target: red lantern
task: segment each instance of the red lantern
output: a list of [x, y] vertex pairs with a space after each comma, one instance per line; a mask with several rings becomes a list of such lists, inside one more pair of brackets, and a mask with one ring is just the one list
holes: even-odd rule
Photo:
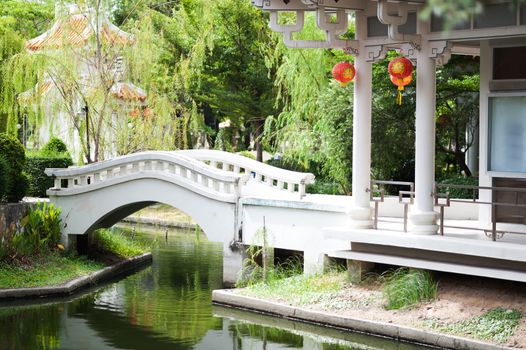
[[337, 64], [333, 67], [332, 74], [334, 78], [335, 79], [340, 82], [340, 86], [344, 87], [350, 82], [354, 79], [356, 72], [354, 67], [350, 62], [346, 61]]
[[390, 74], [390, 75], [395, 76], [394, 77], [402, 79], [411, 75], [413, 70], [413, 66], [410, 60], [404, 57], [398, 57], [392, 60], [391, 60], [388, 66], [388, 70]]
[[401, 105], [402, 103], [402, 90], [403, 92], [405, 86], [412, 82], [412, 75], [402, 78], [398, 78], [392, 75], [390, 75], [391, 82], [398, 87], [397, 105]]

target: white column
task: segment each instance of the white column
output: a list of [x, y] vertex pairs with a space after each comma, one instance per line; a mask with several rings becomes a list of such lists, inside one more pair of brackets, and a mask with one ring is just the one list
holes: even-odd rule
[[[351, 226], [358, 228], [372, 228], [372, 209], [370, 205], [370, 195], [367, 191], [370, 186], [371, 146], [371, 119], [372, 81], [372, 64], [366, 60], [365, 48], [360, 44], [359, 54], [355, 56], [355, 60], [356, 76], [354, 82], [353, 132], [352, 189], [353, 206], [350, 213], [352, 221]], [[362, 44], [366, 38], [366, 18], [364, 14], [360, 12], [356, 12], [356, 38]]]
[[[432, 194], [434, 189], [435, 169], [435, 121], [436, 99], [436, 69], [435, 60], [430, 57], [430, 50], [429, 44], [423, 36], [421, 50], [417, 51], [416, 84], [416, 107], [415, 184], [415, 201], [409, 216], [410, 232], [417, 234], [436, 234], [438, 229], [437, 222], [437, 214], [434, 210], [434, 201]], [[427, 23], [419, 22], [419, 33], [427, 34]]]

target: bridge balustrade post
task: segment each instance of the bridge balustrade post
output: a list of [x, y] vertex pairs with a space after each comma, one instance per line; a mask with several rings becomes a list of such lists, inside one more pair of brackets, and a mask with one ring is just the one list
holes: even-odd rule
[[113, 178], [114, 174], [114, 168], [110, 168], [112, 169], [108, 169], [106, 173], [106, 178], [109, 179]]
[[239, 174], [240, 172], [240, 167], [236, 165], [235, 164], [233, 170], [235, 174]]
[[214, 168], [217, 168], [217, 162], [215, 161], [210, 161], [210, 166]]
[[[101, 179], [100, 174], [101, 173], [96, 172], [98, 173], [94, 173], [93, 178], [93, 183], [97, 183], [100, 182]], [[68, 180], [68, 188], [69, 186], [69, 178]]]
[[87, 176], [80, 176], [80, 178], [79, 185], [82, 186], [86, 186], [87, 184]]
[[304, 183], [300, 183], [298, 187], [298, 191], [300, 196], [301, 197], [305, 196], [306, 192], [306, 185]]
[[144, 164], [144, 170], [147, 171], [151, 170], [152, 168], [152, 162], [148, 160], [149, 161], [145, 161]]
[[132, 172], [135, 173], [139, 172], [140, 170], [140, 164], [138, 161], [137, 163], [133, 163], [132, 166]]
[[227, 171], [231, 170], [230, 169], [230, 164], [225, 162], [223, 162], [222, 165], [222, 170]]
[[295, 184], [291, 182], [288, 182], [287, 184], [287, 188], [288, 192], [294, 192], [295, 188]]
[[127, 174], [127, 167], [125, 164], [124, 166], [120, 166], [119, 169], [119, 176], [123, 176]]

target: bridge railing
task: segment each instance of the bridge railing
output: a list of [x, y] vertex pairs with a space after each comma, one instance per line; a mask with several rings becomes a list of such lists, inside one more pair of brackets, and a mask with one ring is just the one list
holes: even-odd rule
[[161, 178], [166, 177], [188, 187], [192, 187], [205, 195], [231, 197], [240, 195], [240, 186], [248, 180], [249, 175], [228, 173], [219, 169], [213, 169], [197, 160], [176, 152], [142, 152], [119, 157], [109, 160], [78, 167], [74, 166], [63, 169], [50, 168], [45, 171], [47, 175], [54, 177], [54, 187], [48, 190], [49, 195], [63, 195], [74, 194], [107, 185], [142, 177], [156, 177]]
[[250, 181], [254, 181], [265, 184], [273, 188], [294, 193], [298, 193], [302, 198], [306, 193], [306, 185], [314, 182], [315, 176], [310, 173], [295, 172], [271, 166], [237, 154], [216, 150], [185, 150], [179, 152], [197, 160], [204, 162], [214, 168], [218, 168], [235, 174], [250, 174]]

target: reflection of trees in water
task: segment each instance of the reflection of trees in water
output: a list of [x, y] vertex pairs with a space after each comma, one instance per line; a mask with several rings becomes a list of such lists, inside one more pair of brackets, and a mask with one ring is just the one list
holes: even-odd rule
[[60, 348], [59, 338], [60, 324], [60, 320], [63, 309], [63, 305], [52, 305], [48, 306], [35, 306], [19, 308], [0, 309], [0, 349], [5, 350], [44, 349], [56, 349]]
[[237, 349], [242, 350], [242, 344], [241, 340], [248, 337], [263, 341], [263, 348], [265, 348], [267, 342], [270, 342], [284, 345], [291, 348], [303, 348], [303, 337], [281, 329], [272, 327], [266, 327], [259, 325], [248, 323], [234, 323], [229, 326], [229, 331], [239, 340], [237, 343]]
[[167, 246], [160, 246], [155, 255], [153, 266], [124, 281], [126, 314], [130, 323], [142, 326], [146, 326], [173, 339], [195, 344], [211, 329], [221, 329], [222, 325], [221, 319], [212, 317], [211, 289], [222, 287], [222, 246], [205, 241], [195, 242], [195, 235], [178, 235], [170, 237]]

